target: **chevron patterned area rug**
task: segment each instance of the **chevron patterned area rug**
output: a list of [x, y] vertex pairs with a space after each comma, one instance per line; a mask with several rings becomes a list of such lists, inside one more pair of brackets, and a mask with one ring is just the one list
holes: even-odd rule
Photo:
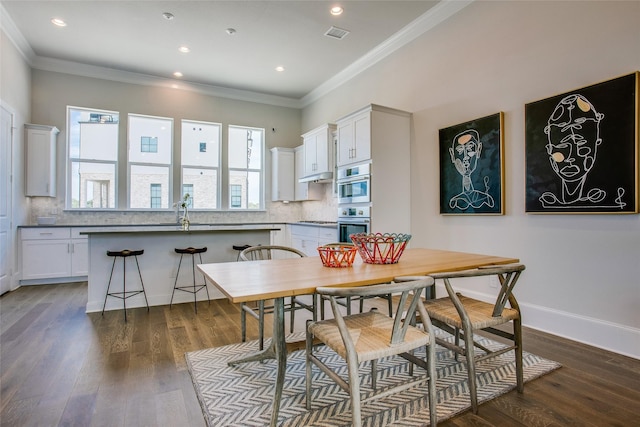
[[[254, 362], [228, 367], [227, 362], [257, 350], [256, 341], [186, 353], [187, 365], [208, 426], [264, 426], [269, 424], [276, 369], [276, 361]], [[289, 354], [279, 419], [280, 426], [351, 426], [350, 400], [348, 395], [323, 373], [313, 367], [312, 411], [305, 410], [305, 352], [301, 350]], [[362, 410], [363, 426], [427, 426], [429, 421], [425, 381], [403, 392], [364, 404]], [[458, 363], [449, 350], [437, 345], [437, 412], [439, 421], [449, 418], [470, 408], [467, 375], [463, 357]], [[515, 368], [513, 351], [477, 364], [479, 402], [490, 400], [515, 388]], [[412, 378], [408, 374], [408, 362], [398, 357], [392, 357], [380, 361], [378, 365], [378, 389], [405, 381], [417, 381], [425, 372], [417, 367]], [[559, 368], [561, 364], [524, 352], [524, 371], [525, 383]], [[343, 361], [328, 348], [319, 348], [319, 355], [347, 379], [346, 366]], [[370, 367], [367, 363], [361, 367], [363, 393], [371, 394]], [[492, 350], [503, 345], [487, 339], [480, 339], [481, 343]], [[288, 337], [286, 341], [299, 340], [301, 335]]]

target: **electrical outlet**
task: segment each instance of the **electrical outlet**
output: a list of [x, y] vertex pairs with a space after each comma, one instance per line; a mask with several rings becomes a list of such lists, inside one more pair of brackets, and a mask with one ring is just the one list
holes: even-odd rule
[[493, 275], [491, 276], [489, 276], [489, 286], [492, 288], [498, 288], [499, 286], [499, 281], [497, 276]]

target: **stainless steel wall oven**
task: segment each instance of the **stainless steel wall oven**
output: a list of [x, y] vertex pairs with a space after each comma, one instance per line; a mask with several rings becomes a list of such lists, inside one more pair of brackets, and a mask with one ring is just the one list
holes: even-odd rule
[[351, 243], [350, 235], [358, 233], [370, 233], [370, 206], [352, 206], [346, 205], [338, 208], [338, 234], [339, 242], [344, 243]]

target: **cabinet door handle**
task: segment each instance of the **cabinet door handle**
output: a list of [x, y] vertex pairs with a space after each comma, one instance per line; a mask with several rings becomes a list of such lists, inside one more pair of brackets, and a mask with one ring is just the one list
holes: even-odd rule
[[40, 232], [39, 234], [42, 236], [47, 235], [51, 235], [54, 233], [50, 232]]

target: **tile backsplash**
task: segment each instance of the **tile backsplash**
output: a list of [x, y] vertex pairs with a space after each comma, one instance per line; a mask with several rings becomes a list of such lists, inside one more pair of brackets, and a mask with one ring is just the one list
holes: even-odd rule
[[[248, 223], [293, 222], [304, 220], [312, 220], [335, 221], [337, 213], [337, 201], [334, 197], [330, 185], [326, 185], [326, 192], [324, 200], [286, 203], [266, 201], [266, 210], [249, 212], [245, 211], [190, 211], [189, 216], [192, 223]], [[37, 225], [37, 217], [55, 217], [57, 225], [96, 225], [119, 224], [151, 224], [176, 222], [176, 210], [161, 212], [133, 211], [77, 211], [65, 210], [63, 198], [33, 197], [31, 199], [30, 224], [23, 225]]]

